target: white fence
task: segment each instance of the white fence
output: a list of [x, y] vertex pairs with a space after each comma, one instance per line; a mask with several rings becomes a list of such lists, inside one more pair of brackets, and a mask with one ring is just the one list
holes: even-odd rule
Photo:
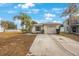
[[13, 29], [15, 30], [6, 30], [6, 32], [21, 32], [21, 30]]

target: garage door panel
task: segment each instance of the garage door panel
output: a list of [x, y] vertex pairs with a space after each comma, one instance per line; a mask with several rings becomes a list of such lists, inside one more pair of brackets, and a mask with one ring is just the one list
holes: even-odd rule
[[56, 28], [50, 27], [48, 27], [47, 33], [56, 33]]

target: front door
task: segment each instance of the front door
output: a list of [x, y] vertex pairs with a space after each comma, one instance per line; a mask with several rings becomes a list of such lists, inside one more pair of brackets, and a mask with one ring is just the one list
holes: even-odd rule
[[41, 31], [41, 27], [40, 26], [36, 26], [36, 31]]

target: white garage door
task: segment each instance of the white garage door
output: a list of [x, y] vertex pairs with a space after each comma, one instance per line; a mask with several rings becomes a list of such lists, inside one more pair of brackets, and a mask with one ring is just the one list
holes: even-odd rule
[[48, 27], [47, 33], [52, 34], [52, 33], [56, 33], [56, 28], [52, 27]]

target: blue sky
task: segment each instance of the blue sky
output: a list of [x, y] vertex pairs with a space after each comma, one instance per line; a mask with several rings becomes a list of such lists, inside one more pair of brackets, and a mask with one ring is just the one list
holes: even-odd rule
[[[25, 12], [27, 14], [32, 17], [32, 19], [40, 23], [53, 22], [63, 23], [64, 19], [65, 18], [61, 18], [60, 16], [63, 11], [70, 5], [66, 3], [3, 3], [5, 4], [0, 4], [0, 19], [5, 20], [13, 21], [13, 16], [17, 15], [21, 12]], [[16, 23], [18, 23], [17, 21]]]

